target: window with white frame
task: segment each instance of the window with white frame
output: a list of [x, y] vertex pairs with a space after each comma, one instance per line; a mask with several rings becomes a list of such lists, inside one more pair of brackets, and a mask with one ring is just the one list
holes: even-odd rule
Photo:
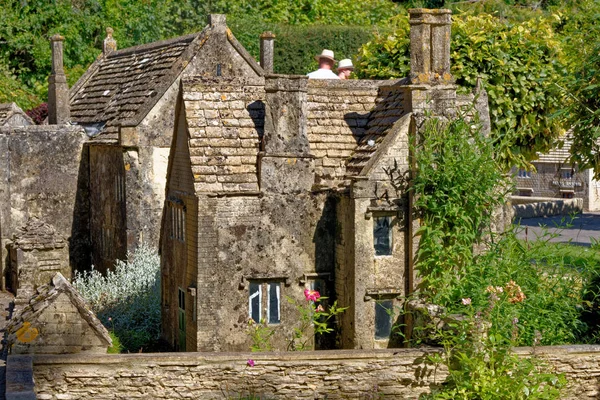
[[249, 317], [257, 323], [260, 323], [264, 318], [268, 324], [279, 324], [281, 321], [281, 282], [268, 282], [250, 281], [248, 286], [249, 288], [249, 294], [248, 303]]
[[530, 178], [532, 177], [531, 172], [524, 169], [519, 169], [518, 172], [518, 177], [521, 178]]

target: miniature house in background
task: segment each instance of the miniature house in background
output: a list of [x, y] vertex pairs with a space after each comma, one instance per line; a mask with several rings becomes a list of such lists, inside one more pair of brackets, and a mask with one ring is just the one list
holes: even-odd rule
[[8, 340], [8, 345], [12, 354], [57, 354], [86, 352], [93, 353], [105, 353], [112, 343], [109, 333], [91, 311], [81, 296], [61, 274], [57, 273], [48, 284], [39, 287], [29, 300], [27, 305], [18, 311], [7, 326]]

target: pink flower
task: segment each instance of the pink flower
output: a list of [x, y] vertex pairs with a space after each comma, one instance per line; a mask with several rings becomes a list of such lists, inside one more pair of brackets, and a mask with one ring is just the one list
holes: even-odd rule
[[462, 300], [462, 304], [466, 306], [471, 305], [471, 298], [463, 298]]
[[307, 301], [316, 301], [320, 298], [320, 294], [318, 291], [314, 290], [305, 289], [304, 294]]
[[255, 361], [251, 359], [248, 359], [247, 361], [247, 365], [250, 367], [254, 367], [255, 365]]
[[322, 305], [318, 305], [317, 309], [316, 307], [316, 312], [321, 312], [321, 313], [325, 311]]
[[112, 320], [111, 316], [110, 318], [109, 316], [108, 321], [111, 322]]

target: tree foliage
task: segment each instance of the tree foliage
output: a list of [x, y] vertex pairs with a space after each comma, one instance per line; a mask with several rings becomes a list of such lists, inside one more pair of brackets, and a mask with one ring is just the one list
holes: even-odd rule
[[[242, 43], [256, 47], [258, 43], [258, 34], [265, 30], [279, 30], [284, 41], [287, 33], [288, 43], [294, 43], [293, 38], [316, 37], [306, 26], [316, 24], [355, 25], [363, 28], [348, 28], [349, 35], [366, 42], [371, 26], [385, 21], [391, 16], [399, 12], [401, 8], [390, 0], [366, 0], [361, 3], [349, 0], [296, 0], [292, 1], [274, 0], [124, 0], [55, 0], [50, 2], [42, 0], [6, 0], [0, 10], [0, 102], [17, 101], [23, 108], [28, 109], [44, 101], [47, 93], [47, 78], [50, 71], [51, 57], [49, 38], [58, 33], [65, 37], [65, 67], [70, 86], [74, 83], [101, 52], [106, 27], [111, 26], [114, 30], [119, 49], [198, 31], [205, 27], [208, 13], [224, 13], [244, 31], [234, 29], [235, 34], [242, 37]], [[342, 41], [341, 51], [354, 53], [361, 43], [356, 43], [351, 40]], [[327, 35], [333, 42], [348, 35], [342, 30], [335, 28], [336, 35]], [[294, 53], [284, 65], [291, 65], [300, 61]], [[298, 28], [284, 28], [277, 24], [303, 25]], [[306, 53], [314, 54], [314, 47], [304, 47]], [[316, 27], [316, 33], [323, 33], [325, 29]], [[255, 32], [249, 39], [248, 31]], [[263, 29], [256, 34], [257, 27]], [[301, 72], [295, 70], [279, 72]]]
[[[451, 70], [457, 84], [464, 88], [474, 88], [478, 77], [482, 79], [489, 96], [491, 120], [497, 160], [507, 167], [515, 163], [522, 164], [535, 157], [536, 151], [548, 150], [562, 131], [560, 121], [552, 116], [558, 110], [560, 93], [555, 83], [560, 82], [565, 73], [560, 43], [553, 30], [554, 19], [548, 18], [534, 18], [521, 23], [508, 23], [489, 14], [471, 15], [455, 15], [452, 29]], [[410, 68], [408, 16], [400, 16], [395, 19], [396, 29], [393, 35], [379, 36], [362, 48], [359, 55], [358, 72], [360, 77], [376, 79], [407, 76]]]

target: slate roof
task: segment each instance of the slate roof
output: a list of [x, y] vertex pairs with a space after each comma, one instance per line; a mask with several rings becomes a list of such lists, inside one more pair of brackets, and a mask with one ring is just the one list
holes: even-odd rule
[[572, 143], [572, 137], [567, 136], [563, 142], [562, 149], [557, 146], [546, 153], [538, 153], [538, 159], [533, 162], [538, 163], [563, 164], [567, 162], [570, 156], [570, 150]]
[[265, 92], [263, 81], [243, 78], [209, 78], [196, 77], [182, 79], [183, 99], [189, 136], [189, 141], [192, 170], [196, 192], [254, 192], [258, 190], [257, 160], [264, 123], [265, 110], [264, 105]]
[[151, 109], [180, 74], [195, 53], [192, 48], [209, 29], [205, 28], [200, 34], [193, 34], [116, 51], [98, 59], [72, 90], [71, 105], [71, 120], [82, 125], [103, 122], [107, 123], [102, 130], [104, 140], [118, 138], [118, 125], [122, 123], [139, 123]]
[[360, 174], [371, 158], [376, 152], [390, 130], [396, 121], [406, 114], [404, 101], [405, 99], [406, 89], [401, 87], [405, 82], [401, 81], [393, 85], [380, 88], [380, 94], [373, 110], [372, 109], [365, 134], [360, 140], [357, 145], [352, 156], [348, 162], [345, 173], [349, 176], [355, 176]]
[[65, 293], [76, 308], [81, 316], [108, 346], [112, 345], [112, 340], [107, 330], [93, 312], [92, 312], [84, 299], [67, 280], [61, 273], [57, 273], [50, 284], [38, 287], [37, 292], [29, 301], [27, 305], [16, 313], [8, 324], [6, 330], [8, 334], [8, 343], [14, 343], [16, 338], [16, 332], [23, 327], [25, 323], [30, 323], [35, 320], [57, 299], [60, 294]]
[[12, 102], [13, 103], [0, 103], [0, 126], [11, 125], [11, 120], [16, 116], [20, 117], [19, 119], [26, 125], [34, 125], [33, 121], [16, 103]]

